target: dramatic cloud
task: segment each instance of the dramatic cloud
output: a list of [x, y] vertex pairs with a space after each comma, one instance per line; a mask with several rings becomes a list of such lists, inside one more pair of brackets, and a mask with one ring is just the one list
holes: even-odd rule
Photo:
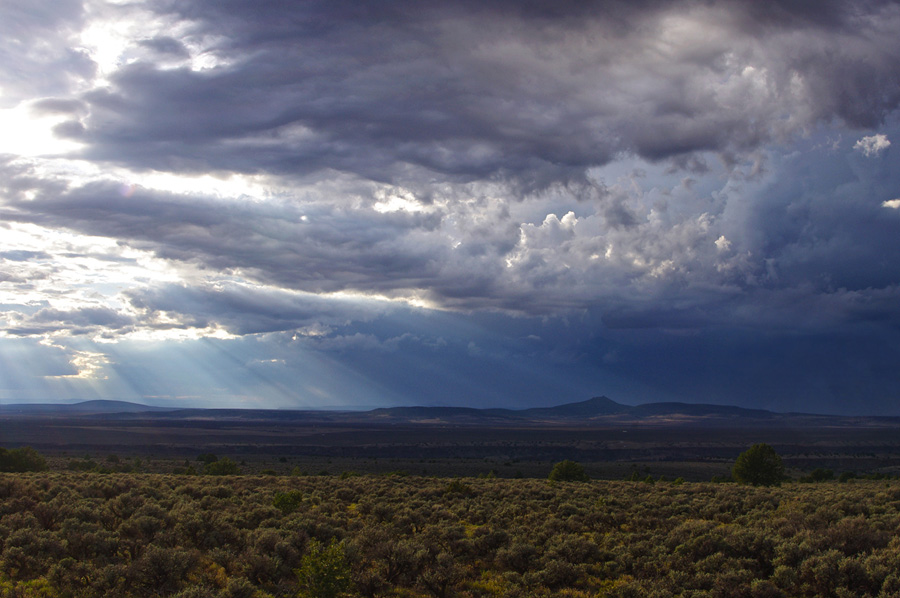
[[[37, 1], [0, 7], [0, 122], [8, 133], [0, 145], [0, 340], [33, 356], [65, 354], [60, 373], [17, 378], [0, 396], [188, 396], [241, 404], [352, 404], [346, 393], [364, 397], [359, 403], [485, 401], [525, 405], [602, 393], [630, 401], [674, 398], [817, 409], [814, 395], [797, 390], [845, 362], [851, 381], [819, 385], [821, 409], [889, 410], [900, 375], [881, 365], [898, 331], [900, 158], [888, 148], [900, 130], [900, 7], [894, 2], [629, 2], [344, 2], [257, 3], [241, 1], [163, 0], [134, 4]], [[206, 395], [187, 374], [162, 386], [151, 373], [166, 369], [165, 349], [177, 345], [211, 367], [233, 362], [238, 372]], [[320, 385], [314, 364], [348, 382]], [[143, 348], [156, 354], [143, 369], [130, 362]]]

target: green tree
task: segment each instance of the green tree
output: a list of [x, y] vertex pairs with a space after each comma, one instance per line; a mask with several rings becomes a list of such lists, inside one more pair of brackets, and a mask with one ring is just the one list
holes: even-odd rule
[[590, 480], [583, 467], [579, 463], [569, 460], [565, 460], [555, 464], [548, 477], [550, 481], [571, 481], [586, 482]]
[[295, 570], [300, 586], [299, 597], [304, 598], [338, 598], [345, 595], [349, 592], [351, 583], [351, 571], [345, 556], [343, 543], [339, 543], [333, 540], [327, 545], [323, 546], [320, 542], [313, 540], [310, 544], [307, 552], [302, 558], [299, 569]]
[[780, 485], [785, 476], [785, 469], [781, 458], [770, 445], [763, 443], [758, 443], [739, 455], [732, 469], [732, 476], [739, 483], [757, 486], [771, 486]]
[[21, 448], [8, 450], [4, 448], [0, 447], [0, 472], [13, 472], [44, 471], [49, 468], [44, 457], [34, 449], [26, 446]]

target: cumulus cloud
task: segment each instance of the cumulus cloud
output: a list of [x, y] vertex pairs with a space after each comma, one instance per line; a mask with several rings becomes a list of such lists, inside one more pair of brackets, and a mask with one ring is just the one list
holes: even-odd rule
[[877, 156], [891, 145], [891, 143], [885, 134], [877, 134], [876, 135], [868, 136], [862, 138], [854, 144], [854, 149], [861, 152], [868, 157]]
[[680, 276], [701, 276], [712, 258], [712, 250], [700, 251], [699, 246], [712, 243], [709, 214], [678, 216], [645, 210], [642, 196], [629, 197], [618, 185], [603, 190], [597, 206], [579, 219], [573, 211], [543, 216], [541, 223], [522, 222], [523, 213], [545, 204], [541, 197], [524, 202], [501, 198], [461, 201], [457, 194], [433, 196], [431, 210], [381, 212], [372, 200], [347, 205], [310, 194], [304, 203], [290, 200], [260, 202], [249, 199], [222, 201], [213, 197], [183, 195], [140, 189], [123, 198], [120, 184], [110, 180], [61, 188], [57, 179], [51, 187], [31, 189], [30, 198], [9, 202], [0, 212], [9, 221], [70, 230], [80, 234], [117, 239], [160, 258], [281, 288], [310, 293], [354, 292], [460, 309], [500, 309], [522, 313], [544, 313], [577, 308], [605, 296], [618, 296], [626, 285], [660, 285]]
[[[314, 299], [314, 295], [339, 293], [458, 310], [498, 310], [521, 315], [551, 315], [598, 307], [617, 313], [648, 309], [673, 314], [665, 303], [674, 301], [711, 321], [727, 322], [724, 310], [740, 309], [740, 304], [767, 300], [755, 289], [803, 287], [814, 294], [834, 286], [883, 288], [900, 271], [872, 265], [871, 256], [897, 244], [890, 222], [829, 189], [829, 180], [808, 180], [805, 197], [780, 181], [793, 181], [790, 163], [773, 168], [771, 185], [758, 187], [759, 202], [729, 202], [713, 198], [745, 194], [742, 178], [719, 187], [684, 187], [678, 174], [647, 162], [639, 177], [630, 172], [601, 184], [576, 183], [520, 197], [510, 196], [505, 186], [488, 183], [434, 189], [422, 209], [387, 208], [390, 197], [416, 198], [415, 193], [396, 186], [346, 179], [295, 186], [295, 192], [261, 201], [254, 197], [226, 198], [134, 188], [123, 196], [120, 182], [104, 180], [83, 184], [43, 181], [31, 169], [8, 171], [9, 198], [0, 211], [5, 220], [114, 240], [170, 264], [174, 275], [185, 277], [180, 285], [143, 284], [125, 292], [133, 308], [144, 309], [153, 326], [198, 328], [215, 325], [237, 335], [332, 324], [337, 319], [363, 317], [364, 312], [335, 315], [325, 306], [334, 298]], [[26, 271], [9, 262], [8, 275], [20, 277], [48, 266], [36, 252], [13, 251], [8, 256], [30, 260]], [[829, 284], [809, 284], [813, 271], [828, 272]], [[860, 184], [857, 190], [845, 185], [841, 191], [860, 197], [871, 192]], [[866, 243], [849, 232], [867, 229]]]
[[883, 207], [894, 209], [900, 209], [900, 198], [897, 199], [887, 200], [882, 203]]

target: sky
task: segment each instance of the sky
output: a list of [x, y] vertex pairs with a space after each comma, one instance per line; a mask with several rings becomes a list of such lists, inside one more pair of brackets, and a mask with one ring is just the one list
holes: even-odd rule
[[604, 395], [626, 404], [679, 401], [822, 413], [900, 416], [900, 4], [875, 1], [459, 1], [5, 0], [0, 4], [0, 403], [117, 399], [171, 406], [357, 410], [398, 404], [521, 408], [559, 404]]

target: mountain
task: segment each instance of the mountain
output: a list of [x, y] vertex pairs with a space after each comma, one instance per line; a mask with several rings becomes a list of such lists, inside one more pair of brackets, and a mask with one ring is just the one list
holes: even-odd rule
[[0, 414], [21, 416], [70, 417], [100, 417], [104, 419], [142, 419], [148, 417], [158, 419], [190, 421], [250, 421], [276, 423], [298, 422], [334, 424], [391, 424], [490, 425], [573, 424], [586, 423], [609, 424], [645, 422], [659, 424], [680, 422], [684, 423], [769, 422], [801, 418], [827, 419], [832, 416], [815, 416], [807, 414], [784, 414], [763, 410], [721, 405], [668, 402], [650, 403], [633, 406], [618, 403], [603, 395], [586, 400], [547, 407], [520, 409], [426, 406], [380, 408], [368, 411], [317, 411], [258, 409], [219, 409], [158, 407], [122, 401], [95, 400], [72, 404], [26, 404], [0, 405]]
[[634, 415], [650, 417], [651, 416], [663, 416], [680, 415], [698, 417], [708, 417], [712, 416], [729, 417], [773, 418], [778, 414], [766, 410], [709, 404], [693, 404], [674, 402], [659, 402], [639, 405], [629, 408], [629, 412]]
[[537, 418], [571, 418], [594, 417], [629, 413], [632, 408], [618, 403], [604, 396], [600, 396], [579, 402], [565, 404], [547, 408], [531, 408], [514, 412], [524, 417]]
[[27, 404], [29, 403], [0, 405], [0, 413], [35, 414], [77, 414], [81, 415], [94, 414], [137, 413], [172, 411], [172, 408], [152, 406], [123, 401], [111, 400], [90, 400], [71, 404], [47, 404], [43, 403]]
[[493, 418], [506, 419], [517, 416], [520, 412], [506, 409], [486, 409], [463, 407], [439, 407], [414, 406], [410, 407], [379, 408], [362, 413], [376, 418], [399, 417], [415, 419], [426, 418]]
[[543, 408], [531, 408], [518, 410], [497, 408], [486, 409], [466, 407], [431, 407], [423, 406], [382, 408], [363, 413], [379, 419], [442, 420], [494, 420], [513, 421], [588, 418], [627, 413], [630, 408], [605, 397], [595, 397], [584, 401]]
[[613, 421], [632, 420], [660, 420], [668, 418], [687, 419], [733, 419], [738, 418], [760, 420], [772, 419], [780, 415], [770, 411], [712, 404], [694, 404], [671, 402], [651, 403], [634, 406], [622, 405], [602, 395], [583, 401], [547, 407], [516, 410], [508, 409], [484, 409], [460, 407], [404, 407], [384, 408], [358, 414], [355, 416], [370, 417], [383, 421], [442, 421], [448, 423], [503, 421], [511, 423], [544, 422], [554, 421], [572, 423], [580, 421], [607, 420]]

